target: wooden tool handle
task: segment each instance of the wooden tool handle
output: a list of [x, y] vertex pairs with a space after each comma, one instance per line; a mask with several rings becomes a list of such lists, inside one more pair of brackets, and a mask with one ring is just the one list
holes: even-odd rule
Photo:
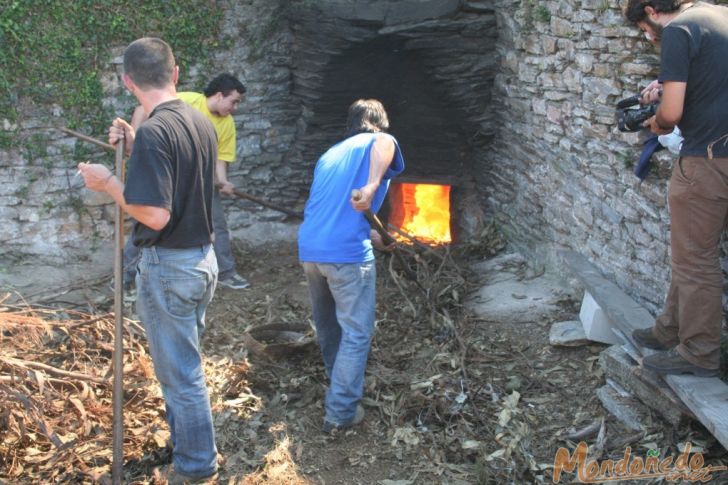
[[235, 189], [233, 189], [233, 193], [236, 197], [246, 199], [268, 208], [287, 214], [287, 215], [301, 219], [303, 219], [303, 213], [292, 210], [289, 209], [262, 199], [251, 194]]
[[69, 135], [73, 136], [82, 140], [96, 145], [111, 151], [115, 150], [114, 146], [104, 142], [85, 135], [61, 126], [60, 130]]
[[[370, 226], [378, 232], [382, 238], [382, 242], [387, 246], [395, 242], [395, 240], [384, 227], [380, 220], [378, 218], [370, 209], [365, 209], [364, 214], [370, 225]], [[353, 189], [351, 193], [352, 199], [356, 201], [360, 200], [362, 196], [361, 191], [357, 189]]]

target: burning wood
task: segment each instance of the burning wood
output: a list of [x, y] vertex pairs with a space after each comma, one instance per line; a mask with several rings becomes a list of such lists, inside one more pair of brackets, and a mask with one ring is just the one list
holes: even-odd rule
[[392, 205], [391, 224], [419, 240], [434, 245], [449, 244], [452, 240], [450, 230], [450, 185], [403, 183], [393, 183], [390, 193], [390, 201]]

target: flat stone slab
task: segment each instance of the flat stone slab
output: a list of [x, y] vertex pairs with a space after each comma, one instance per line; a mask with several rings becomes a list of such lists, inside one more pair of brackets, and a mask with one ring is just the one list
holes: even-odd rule
[[584, 329], [585, 334], [589, 340], [609, 344], [621, 343], [612, 330], [613, 326], [612, 324], [599, 305], [588, 291], [585, 291], [583, 300], [581, 306], [579, 317]]
[[[605, 278], [599, 269], [582, 255], [574, 251], [561, 251], [559, 255], [564, 264], [570, 268], [574, 274], [602, 308], [609, 319], [644, 357], [650, 355], [656, 351], [641, 347], [634, 342], [631, 335], [634, 329], [651, 327], [655, 319], [649, 312], [638, 304], [615, 284]], [[717, 377], [703, 378], [690, 375], [668, 375], [663, 378], [675, 393], [705, 427], [720, 441], [724, 448], [728, 449], [728, 385]]]
[[257, 246], [263, 246], [271, 243], [271, 241], [279, 241], [296, 240], [299, 226], [299, 220], [292, 223], [269, 221], [260, 221], [245, 227], [241, 227], [231, 232], [231, 237], [244, 241], [244, 245]]
[[[6, 292], [12, 293], [7, 303], [21, 301], [33, 304], [39, 296], [40, 297], [58, 293], [59, 289], [65, 289], [71, 292], [71, 288], [82, 289], [85, 283], [107, 278], [107, 283], [112, 285], [113, 279], [114, 243], [104, 245], [95, 251], [88, 251], [89, 259], [85, 261], [79, 261], [73, 264], [57, 265], [36, 264], [32, 261], [12, 265], [12, 271], [0, 271], [0, 297]], [[0, 262], [0, 268], [4, 264]]]
[[577, 320], [557, 322], [552, 325], [550, 330], [549, 341], [552, 346], [576, 347], [591, 344], [585, 333], [582, 323]]
[[467, 309], [482, 318], [495, 321], [526, 322], [538, 321], [545, 315], [558, 310], [560, 301], [572, 298], [571, 293], [558, 278], [550, 274], [538, 272], [529, 267], [520, 255], [513, 253], [506, 253], [474, 267], [484, 285], [467, 299], [465, 303]]

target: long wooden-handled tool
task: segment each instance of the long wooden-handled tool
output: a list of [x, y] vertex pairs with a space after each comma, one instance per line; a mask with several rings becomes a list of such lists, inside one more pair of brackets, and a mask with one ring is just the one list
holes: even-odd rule
[[88, 136], [69, 129], [64, 127], [58, 128], [65, 133], [73, 136], [78, 138], [82, 140], [96, 145], [109, 150], [114, 150], [113, 146], [109, 144]]
[[[239, 190], [233, 190], [233, 194], [238, 197], [252, 201], [258, 204], [300, 219], [303, 219], [303, 214], [299, 212], [288, 209]], [[83, 134], [77, 132], [64, 127], [58, 128], [65, 133], [78, 138], [82, 140], [110, 150], [114, 150], [114, 146]]]
[[299, 212], [288, 209], [257, 197], [242, 191], [235, 189], [234, 188], [233, 193], [237, 197], [246, 199], [268, 208], [281, 212], [296, 218], [303, 219], [303, 214]]
[[[381, 237], [384, 244], [388, 246], [396, 241], [387, 231], [381, 222], [378, 218], [369, 208], [364, 211], [364, 216], [368, 221], [371, 227], [377, 231]], [[362, 196], [361, 191], [357, 189], [353, 189], [351, 193], [352, 199], [356, 201], [360, 200]]]
[[[112, 358], [113, 374], [112, 404], [113, 416], [112, 465], [112, 485], [121, 485], [123, 476], [123, 341], [123, 251], [124, 243], [123, 212], [120, 206], [116, 204], [115, 219], [114, 283], [114, 304], [115, 326], [114, 349]], [[124, 140], [119, 141], [115, 148], [111, 145], [66, 128], [59, 128], [64, 132], [85, 141], [110, 150], [115, 150], [115, 172], [118, 179], [124, 184]]]
[[[122, 484], [123, 470], [123, 361], [123, 274], [124, 222], [123, 212], [120, 206], [116, 204], [115, 219], [114, 284], [114, 302], [115, 328], [114, 351], [112, 360], [113, 364], [113, 393], [112, 397], [113, 409], [113, 444], [112, 467], [112, 484], [117, 485]], [[120, 140], [116, 145], [115, 160], [115, 165], [117, 177], [124, 184], [124, 141]]]
[[[364, 215], [371, 227], [379, 233], [385, 246], [388, 246], [397, 242], [388, 231], [387, 231], [379, 219], [370, 209], [365, 209]], [[423, 287], [417, 278], [416, 274], [412, 271], [398, 247], [395, 245], [393, 249], [394, 254], [400, 262], [408, 278], [414, 282], [427, 294], [427, 290]], [[354, 189], [351, 194], [353, 200], [359, 200], [362, 195], [360, 190]]]

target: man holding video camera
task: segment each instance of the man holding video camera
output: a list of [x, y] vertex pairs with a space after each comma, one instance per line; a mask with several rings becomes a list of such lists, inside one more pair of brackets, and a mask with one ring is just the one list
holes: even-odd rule
[[661, 45], [660, 75], [657, 82], [651, 83], [642, 93], [643, 102], [660, 101], [656, 114], [644, 123], [656, 134], [670, 133], [676, 125], [681, 129], [684, 141], [669, 184], [668, 197], [671, 220], [672, 277], [663, 313], [656, 319], [654, 327], [635, 331], [633, 336], [640, 345], [661, 351], [645, 358], [643, 366], [662, 374], [692, 374], [700, 376], [717, 376], [720, 359], [720, 337], [722, 318], [723, 277], [719, 259], [719, 241], [728, 216], [728, 54], [728, 8], [702, 2], [686, 3], [682, 0], [628, 0], [624, 16], [639, 27], [651, 43]]

